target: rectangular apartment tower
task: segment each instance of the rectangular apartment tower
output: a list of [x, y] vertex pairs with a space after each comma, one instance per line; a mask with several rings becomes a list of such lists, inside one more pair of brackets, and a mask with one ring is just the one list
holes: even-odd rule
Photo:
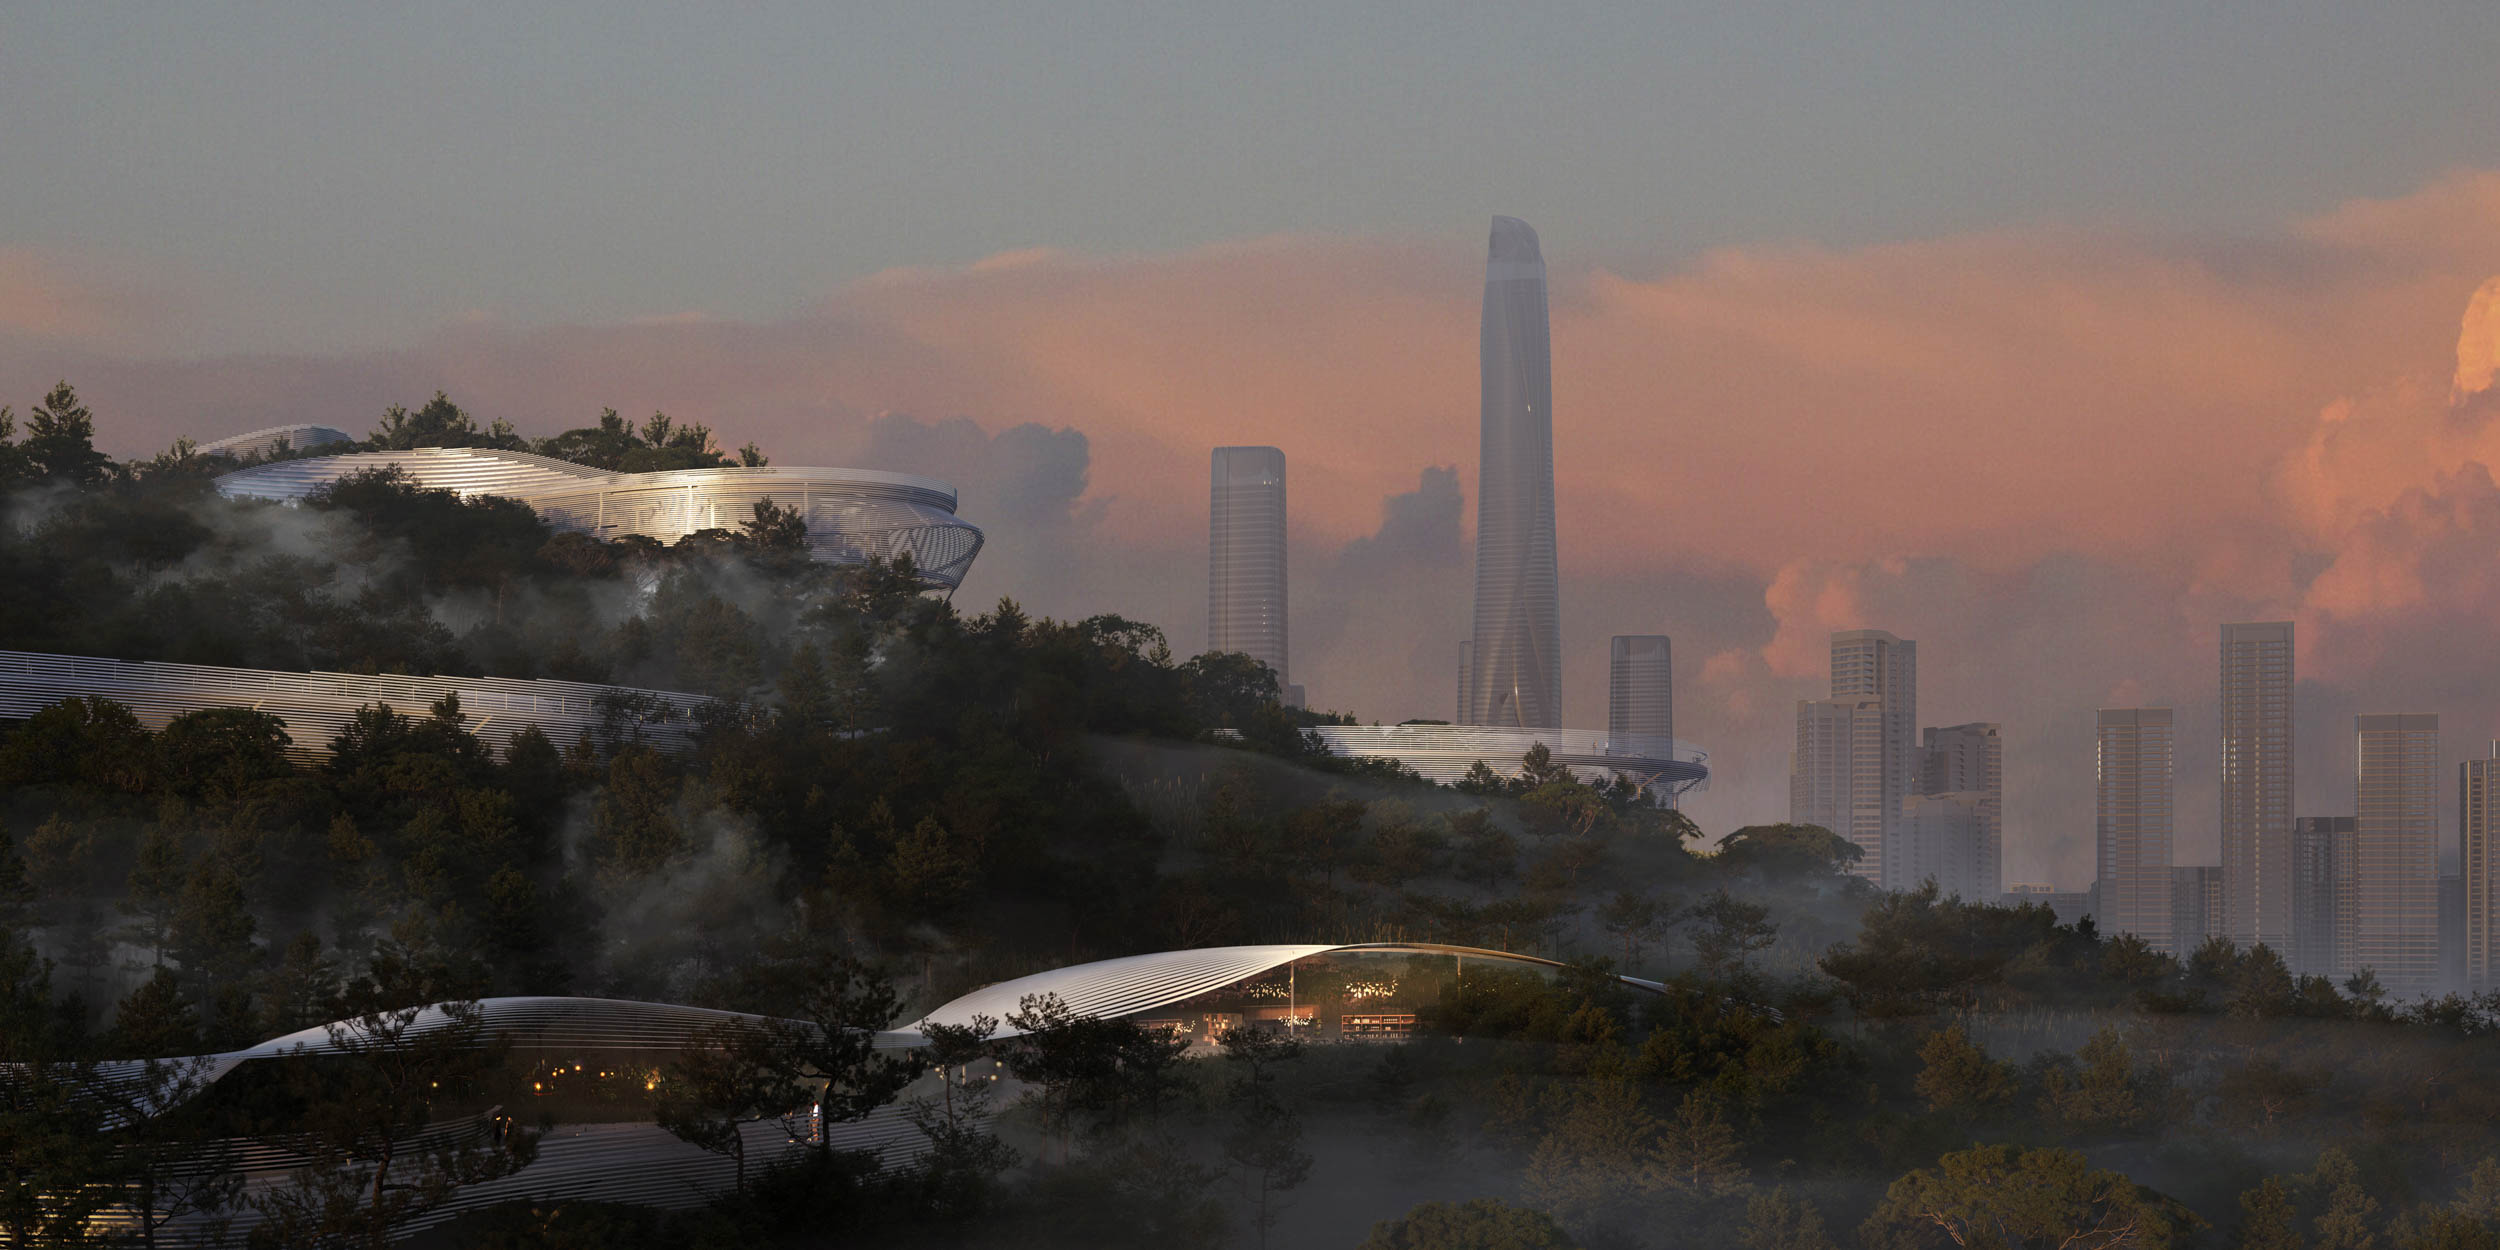
[[2096, 858], [2099, 898], [2099, 928], [2106, 937], [2132, 932], [2159, 951], [2173, 949], [2172, 841], [2174, 828], [2173, 787], [2175, 763], [2172, 710], [2164, 708], [2100, 709], [2096, 737]]
[[2354, 819], [2348, 816], [2326, 817], [2297, 817], [2292, 838], [2293, 905], [2292, 949], [2284, 955], [2293, 974], [2335, 976], [2342, 970], [2338, 939], [2345, 873], [2351, 861]]
[[2002, 865], [2003, 762], [2001, 727], [1995, 722], [1924, 728], [1914, 789], [1917, 796], [1966, 796], [1974, 806], [1978, 826], [1971, 846], [1972, 860], [1965, 873], [1971, 889], [1965, 898], [1994, 900], [2004, 892]]
[[1619, 752], [1631, 743], [1669, 749], [1658, 752], [1670, 755], [1673, 735], [1671, 639], [1664, 635], [1616, 636], [1611, 639], [1609, 682], [1609, 740]]
[[1216, 447], [1212, 453], [1207, 651], [1245, 653], [1275, 671], [1280, 697], [1288, 690], [1286, 526], [1286, 468], [1284, 454], [1275, 447]]
[[2225, 892], [2225, 934], [2244, 949], [2263, 942], [2279, 954], [2292, 948], [2293, 701], [2294, 689], [2293, 625], [2289, 622], [2224, 624], [2220, 640], [2220, 843]]
[[2190, 865], [2172, 867], [2172, 954], [2184, 960], [2207, 938], [2220, 933], [2222, 891], [2219, 865]]
[[2438, 991], [2457, 992], [2464, 986], [2463, 958], [2464, 952], [2463, 918], [2464, 892], [2462, 875], [2443, 871], [2438, 878], [2438, 954], [2439, 958]]
[[1908, 796], [1890, 835], [1892, 878], [1890, 888], [1913, 889], [1930, 880], [1936, 883], [1942, 896], [1958, 897], [1971, 902], [1993, 902], [2001, 893], [1992, 882], [1982, 880], [1983, 847], [1991, 821], [1983, 795], [1968, 791]]
[[1885, 820], [1883, 763], [1884, 701], [1878, 698], [1837, 698], [1800, 701], [1797, 706], [1797, 734], [1792, 763], [1790, 822], [1816, 825], [1837, 833], [1859, 848], [1862, 856], [1852, 868], [1854, 874], [1881, 886]]
[[1831, 699], [1874, 699], [1879, 701], [1878, 793], [1857, 796], [1857, 802], [1874, 806], [1876, 819], [1867, 831], [1872, 842], [1861, 842], [1873, 862], [1871, 879], [1887, 888], [1901, 888], [1914, 882], [1896, 881], [1884, 837], [1901, 818], [1903, 801], [1913, 793], [1920, 761], [1917, 749], [1917, 671], [1916, 644], [1879, 629], [1836, 632], [1831, 639]]
[[2487, 758], [2467, 760], [2461, 764], [2459, 799], [2464, 961], [2463, 974], [2468, 991], [2478, 993], [2500, 987], [2500, 740], [2494, 740]]
[[2349, 953], [2345, 971], [2373, 968], [2383, 987], [2396, 994], [2428, 993], [2438, 986], [2439, 719], [2433, 714], [2356, 716], [2356, 774], [2353, 861], [2346, 874], [2353, 891], [2343, 910], [2352, 927], [2338, 936]]

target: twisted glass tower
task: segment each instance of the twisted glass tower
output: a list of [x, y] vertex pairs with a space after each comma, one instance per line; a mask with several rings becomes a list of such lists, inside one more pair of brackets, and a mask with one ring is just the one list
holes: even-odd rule
[[1469, 723], [1509, 727], [1558, 727], [1562, 724], [1551, 408], [1551, 375], [1545, 271], [1536, 235], [1526, 222], [1495, 216], [1491, 230], [1480, 343], [1482, 409], [1475, 607], [1461, 718]]

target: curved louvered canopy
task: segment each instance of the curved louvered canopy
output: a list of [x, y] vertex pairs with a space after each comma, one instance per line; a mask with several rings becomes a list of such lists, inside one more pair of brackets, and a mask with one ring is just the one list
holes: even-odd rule
[[[1354, 952], [1393, 954], [1433, 954], [1552, 968], [1563, 967], [1557, 961], [1479, 948], [1427, 943], [1368, 943], [1337, 945], [1261, 945], [1205, 948], [1131, 956], [1042, 972], [983, 987], [930, 1011], [918, 1024], [968, 1025], [976, 1015], [999, 1021], [996, 1037], [1012, 1037], [1022, 1032], [1005, 1023], [1027, 997], [1055, 996], [1076, 1016], [1117, 1017], [1167, 1007], [1314, 956]], [[1658, 983], [1629, 977], [1618, 977], [1626, 985], [1655, 992], [1663, 988]]]
[[956, 517], [957, 493], [946, 483], [914, 475], [873, 470], [788, 466], [730, 467], [626, 473], [597, 469], [530, 453], [481, 448], [417, 448], [288, 460], [244, 469], [216, 479], [223, 495], [295, 502], [360, 471], [396, 468], [421, 487], [527, 502], [551, 528], [611, 538], [638, 534], [667, 544], [703, 530], [734, 529], [753, 517], [755, 505], [768, 499], [804, 518], [811, 557], [829, 563], [850, 564], [909, 555], [924, 581], [950, 590], [959, 586], [984, 542], [982, 531]]

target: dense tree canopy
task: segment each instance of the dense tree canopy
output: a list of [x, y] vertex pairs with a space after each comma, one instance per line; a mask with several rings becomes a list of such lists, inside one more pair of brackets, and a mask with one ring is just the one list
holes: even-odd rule
[[[1233, 942], [1444, 942], [1554, 957], [1553, 976], [1475, 965], [1398, 1045], [1305, 1046], [1250, 1028], [1202, 1039], [1029, 1002], [1009, 1041], [977, 1028], [944, 1038], [910, 1099], [931, 1163], [888, 1175], [832, 1151], [766, 1170], [692, 1215], [586, 1205], [502, 1210], [459, 1227], [473, 1244], [1152, 1246], [1248, 1243], [1495, 1246], [2169, 1245], [2232, 1236], [2247, 1246], [2489, 1247], [2500, 1234], [2500, 995], [2396, 1002], [2371, 978], [2294, 977], [2276, 952], [2213, 940], [2181, 955], [2026, 906], [1867, 886], [1849, 841], [1812, 825], [1753, 825], [1710, 837], [1630, 784], [1578, 777], [1540, 750], [1447, 787], [1321, 752], [1265, 667], [1241, 655], [1176, 656], [1161, 629], [1117, 616], [1039, 619], [1008, 598], [976, 611], [925, 592], [909, 567], [816, 564], [787, 507], [670, 547], [553, 533], [523, 504], [419, 489], [391, 472], [354, 477], [294, 508], [220, 498], [193, 448], [118, 465], [93, 450], [94, 415], [63, 384], [0, 433], [0, 648], [302, 670], [541, 676], [692, 692], [712, 700], [687, 751], [638, 740], [624, 700], [607, 733], [486, 746], [474, 707], [368, 707], [326, 742], [249, 706], [156, 721], [104, 699], [67, 699], [0, 728], [0, 1066], [0, 1232], [25, 1245], [69, 1239], [106, 1208], [366, 1237], [463, 1184], [525, 1162], [534, 1125], [489, 1121], [515, 1093], [473, 1055], [438, 1054], [424, 1085], [351, 1063], [291, 1081], [244, 1072], [163, 1117], [94, 1094], [99, 1059], [213, 1053], [352, 1016], [389, 1030], [409, 1007], [502, 994], [600, 994], [764, 1011], [809, 1025], [718, 1037], [629, 1108], [720, 1150], [806, 1091], [837, 1115], [859, 1114], [914, 1076], [857, 1043], [976, 986], [1086, 959]], [[702, 426], [616, 417], [535, 443], [442, 397], [386, 415], [369, 446], [498, 445], [624, 470], [731, 464]], [[319, 1156], [300, 1189], [244, 1195], [216, 1148], [277, 1125]], [[398, 1212], [344, 1198], [381, 1152], [414, 1188]], [[413, 1159], [390, 1144], [439, 1123], [477, 1128]], [[144, 1077], [169, 1089], [201, 1076], [177, 1062]]]

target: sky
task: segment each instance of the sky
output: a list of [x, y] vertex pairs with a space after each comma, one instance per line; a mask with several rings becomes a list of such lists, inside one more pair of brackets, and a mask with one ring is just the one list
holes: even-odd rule
[[1606, 635], [1674, 634], [1679, 734], [1711, 750], [1715, 779], [1688, 807], [1709, 830], [1783, 817], [1794, 699], [1819, 695], [1829, 631], [1885, 627], [1922, 644], [1922, 723], [2006, 723], [2009, 877], [2078, 886], [2090, 878], [2092, 709], [2172, 704], [2182, 719], [2179, 862], [2212, 862], [2215, 626], [2227, 619], [2292, 619], [2300, 626], [2300, 810], [2348, 812], [2351, 714], [2439, 711], [2452, 759], [2500, 735], [2497, 400], [2500, 300], [2500, 9], [2478, 4], [1546, 6], [817, 6], [318, 6], [26, 5], [0, 13], [0, 397], [26, 407], [56, 377], [78, 382], [119, 454], [291, 420], [357, 429], [436, 390], [533, 434], [660, 408], [796, 462], [908, 469], [952, 480], [992, 541], [958, 603], [1008, 596], [1055, 615], [1116, 611], [1162, 624], [1185, 652], [1203, 640], [1206, 449], [1273, 442], [1291, 461], [1294, 673], [1318, 703], [1382, 721], [1448, 714], [1471, 579], [1476, 309], [1487, 218], [1498, 211], [1536, 224], [1552, 274], [1567, 721], [1602, 726]]

